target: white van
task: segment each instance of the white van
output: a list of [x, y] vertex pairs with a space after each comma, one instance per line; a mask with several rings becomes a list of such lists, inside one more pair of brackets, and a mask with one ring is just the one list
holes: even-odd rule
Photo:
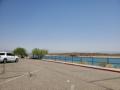
[[19, 57], [12, 54], [13, 53], [4, 52], [0, 52], [0, 62], [7, 62], [12, 61], [10, 62], [14, 61], [12, 62], [18, 62], [19, 61]]

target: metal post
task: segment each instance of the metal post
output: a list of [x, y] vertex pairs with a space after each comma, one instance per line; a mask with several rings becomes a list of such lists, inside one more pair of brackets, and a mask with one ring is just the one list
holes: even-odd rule
[[93, 57], [91, 57], [92, 59], [92, 66], [94, 64]]
[[61, 60], [61, 56], [59, 56], [59, 59], [61, 62], [60, 58]]
[[55, 57], [55, 62], [56, 60], [56, 55]]
[[107, 64], [109, 64], [109, 58], [107, 58]]
[[64, 59], [66, 63], [66, 56], [64, 56]]
[[81, 61], [81, 57], [79, 57], [79, 64]]
[[4, 74], [6, 70], [6, 66], [5, 63], [6, 65], [6, 60], [4, 60], [3, 67], [3, 68], [2, 74]]
[[82, 56], [81, 59], [81, 64], [83, 61], [82, 60]]
[[73, 62], [73, 55], [72, 57], [72, 64]]

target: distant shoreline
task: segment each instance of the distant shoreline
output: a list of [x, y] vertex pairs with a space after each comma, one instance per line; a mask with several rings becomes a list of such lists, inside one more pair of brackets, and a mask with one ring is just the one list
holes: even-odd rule
[[86, 56], [90, 57], [90, 56], [94, 57], [98, 56], [97, 57], [101, 56], [99, 57], [120, 57], [120, 53], [116, 54], [104, 53], [78, 53], [75, 52], [71, 53], [50, 53], [47, 55], [59, 55], [72, 56]]

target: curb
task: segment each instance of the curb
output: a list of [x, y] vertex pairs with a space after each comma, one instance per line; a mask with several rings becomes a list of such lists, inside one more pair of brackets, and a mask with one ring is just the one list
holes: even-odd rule
[[45, 60], [44, 58], [44, 61], [58, 63], [65, 64], [69, 65], [78, 66], [82, 67], [95, 69], [107, 71], [115, 72], [120, 73], [120, 69], [113, 68], [109, 68], [97, 66], [89, 65], [79, 64], [66, 62], [61, 61], [49, 60]]

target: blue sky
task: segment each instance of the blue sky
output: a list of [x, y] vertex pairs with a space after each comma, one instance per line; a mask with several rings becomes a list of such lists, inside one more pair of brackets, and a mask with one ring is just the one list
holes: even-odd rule
[[17, 47], [23, 47], [27, 49], [29, 51], [35, 47], [40, 48], [47, 49], [51, 52], [112, 52], [110, 51], [116, 52], [120, 52], [120, 1], [118, 0], [0, 0], [0, 50], [11, 50]]

